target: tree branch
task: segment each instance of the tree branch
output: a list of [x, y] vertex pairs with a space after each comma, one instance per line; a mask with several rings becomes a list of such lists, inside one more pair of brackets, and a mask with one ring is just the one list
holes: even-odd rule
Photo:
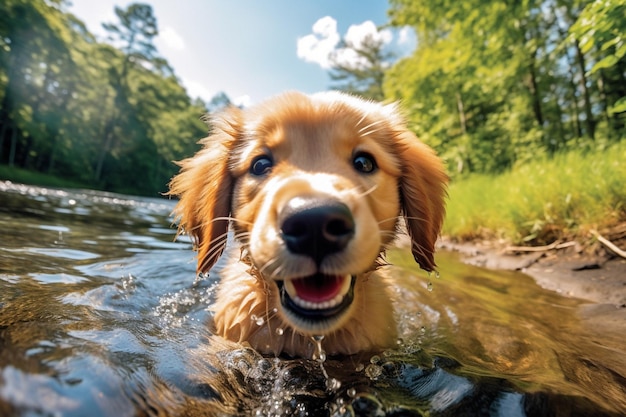
[[607, 239], [605, 238], [596, 231], [595, 230], [591, 230], [591, 232], [597, 239], [600, 242], [608, 248], [613, 252], [619, 256], [626, 259], [626, 251], [623, 250]]

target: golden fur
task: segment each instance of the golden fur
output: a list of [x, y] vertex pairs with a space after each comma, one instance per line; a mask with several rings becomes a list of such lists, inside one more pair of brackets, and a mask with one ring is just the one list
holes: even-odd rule
[[[248, 109], [229, 109], [212, 120], [211, 135], [201, 141], [203, 148], [194, 156], [181, 162], [181, 171], [170, 183], [170, 194], [181, 197], [174, 211], [181, 229], [192, 237], [198, 252], [198, 272], [208, 272], [224, 251], [229, 229], [241, 250], [240, 254], [229, 252], [214, 307], [214, 332], [230, 340], [248, 343], [260, 352], [305, 357], [312, 355], [312, 336], [324, 336], [323, 347], [328, 354], [350, 354], [382, 348], [396, 343], [396, 331], [390, 287], [394, 280], [377, 271], [382, 254], [392, 242], [399, 227], [399, 218], [404, 217], [415, 261], [428, 272], [435, 268], [434, 247], [444, 216], [444, 201], [447, 179], [440, 159], [408, 130], [394, 105], [383, 105], [340, 93], [322, 93], [309, 96], [291, 91]], [[347, 207], [348, 219], [336, 234], [342, 236], [342, 245], [318, 259], [301, 252], [294, 253], [287, 244], [283, 213], [296, 211], [302, 201], [315, 205]], [[341, 301], [341, 310], [336, 314], [323, 309], [316, 298], [325, 296], [314, 291], [295, 290], [289, 284], [302, 277], [318, 277], [310, 282], [325, 288], [327, 277], [334, 277], [343, 287], [326, 289]], [[286, 299], [301, 296], [314, 300], [291, 310], [285, 306]], [[254, 168], [259, 158], [268, 166], [266, 170]], [[316, 311], [326, 311], [325, 318], [318, 318]], [[351, 276], [353, 285], [348, 292], [347, 286]]]

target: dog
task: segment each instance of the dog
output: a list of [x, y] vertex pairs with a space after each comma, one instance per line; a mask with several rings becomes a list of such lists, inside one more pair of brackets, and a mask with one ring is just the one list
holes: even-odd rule
[[[235, 342], [247, 343], [260, 353], [308, 358], [314, 353], [316, 341], [323, 341], [324, 352], [331, 355], [345, 355], [378, 350], [395, 345], [397, 338], [393, 309], [393, 279], [380, 272], [385, 252], [401, 229], [403, 217], [415, 261], [427, 272], [435, 269], [434, 250], [444, 217], [447, 177], [441, 159], [410, 131], [395, 104], [381, 104], [338, 92], [328, 92], [309, 95], [289, 91], [247, 109], [230, 108], [210, 120], [211, 134], [199, 142], [203, 147], [196, 155], [180, 162], [180, 172], [171, 180], [169, 194], [179, 198], [173, 214], [181, 232], [190, 235], [198, 254], [197, 273], [207, 273], [222, 255], [228, 258], [220, 273], [220, 281], [213, 309], [213, 333]], [[238, 244], [239, 252], [224, 252], [227, 239]]]

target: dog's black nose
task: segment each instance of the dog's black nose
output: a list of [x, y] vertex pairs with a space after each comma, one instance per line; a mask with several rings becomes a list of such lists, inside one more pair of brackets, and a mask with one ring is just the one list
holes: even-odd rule
[[279, 216], [279, 223], [281, 227], [282, 237], [290, 251], [297, 254], [308, 255], [319, 265], [325, 256], [339, 251], [345, 248], [354, 234], [355, 224], [350, 210], [345, 204], [332, 200], [307, 199], [303, 198], [295, 198], [290, 200]]

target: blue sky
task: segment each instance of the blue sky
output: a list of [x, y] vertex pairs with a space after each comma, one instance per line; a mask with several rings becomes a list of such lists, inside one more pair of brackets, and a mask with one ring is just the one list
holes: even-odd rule
[[[191, 96], [207, 100], [222, 90], [233, 100], [245, 104], [254, 103], [285, 90], [297, 90], [309, 93], [326, 90], [331, 84], [324, 56], [335, 47], [333, 43], [350, 32], [352, 37], [356, 38], [374, 30], [376, 36], [381, 36], [391, 45], [409, 51], [415, 43], [407, 31], [377, 32], [375, 27], [387, 23], [387, 1], [329, 0], [296, 1], [292, 0], [146, 0], [153, 7], [160, 33], [155, 42], [160, 55], [167, 59]], [[103, 39], [105, 31], [100, 27], [103, 22], [117, 22], [113, 6], [125, 7], [132, 2], [123, 0], [73, 0], [69, 10], [86, 23], [90, 31]], [[346, 59], [350, 59], [349, 54], [344, 54]], [[374, 24], [363, 24], [369, 20]], [[299, 38], [301, 47], [298, 53]]]

